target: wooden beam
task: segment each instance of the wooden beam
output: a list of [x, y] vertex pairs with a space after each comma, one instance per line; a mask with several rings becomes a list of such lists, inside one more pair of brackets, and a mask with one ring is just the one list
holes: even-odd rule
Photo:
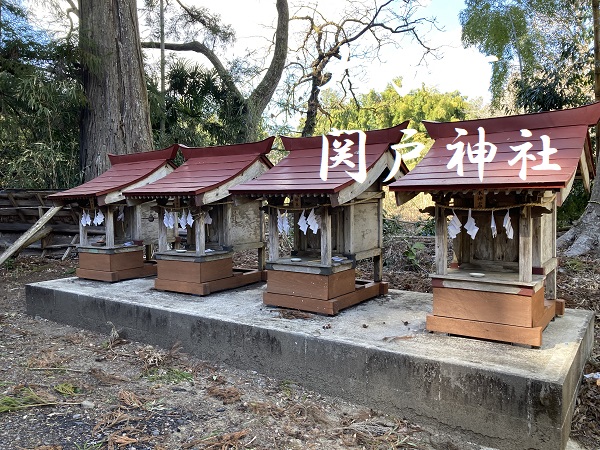
[[446, 275], [448, 270], [447, 263], [448, 244], [447, 225], [446, 216], [442, 207], [436, 205], [435, 210], [435, 258], [436, 274], [441, 275]]
[[531, 206], [526, 206], [521, 209], [519, 221], [519, 281], [530, 282], [532, 281], [532, 258], [533, 254], [532, 245], [532, 227], [533, 223], [531, 213]]
[[355, 254], [354, 245], [354, 206], [355, 205], [351, 204], [343, 207], [343, 218], [344, 222], [343, 226], [344, 244], [344, 254]]
[[206, 256], [206, 237], [205, 216], [205, 212], [199, 208], [197, 208], [198, 216], [194, 223], [195, 250], [195, 256]]
[[331, 265], [332, 263], [331, 256], [332, 258], [332, 238], [331, 221], [331, 217], [328, 206], [321, 208], [321, 224], [320, 228], [321, 234], [321, 264], [326, 265]]
[[258, 211], [259, 229], [259, 233], [260, 241], [262, 244], [258, 249], [258, 270], [264, 271], [266, 266], [266, 262], [265, 239], [265, 219], [266, 219], [264, 211], [261, 207], [261, 202], [258, 202]]
[[38, 233], [51, 219], [56, 213], [62, 209], [62, 206], [54, 206], [47, 211], [36, 223], [3, 253], [0, 257], [0, 265], [4, 263], [8, 259], [15, 253], [21, 250], [30, 238]]
[[[279, 258], [279, 238], [278, 223], [277, 210], [274, 208], [269, 208], [269, 240], [268, 244], [269, 254], [269, 259], [272, 261], [277, 261]], [[297, 235], [297, 227], [295, 227], [295, 232]]]
[[165, 212], [164, 208], [158, 207], [158, 229], [159, 233], [158, 240], [158, 252], [167, 252], [168, 248], [167, 229], [164, 223]]
[[105, 246], [108, 248], [113, 248], [115, 245], [115, 239], [114, 216], [114, 209], [109, 205], [106, 209], [105, 226], [106, 231], [105, 238]]

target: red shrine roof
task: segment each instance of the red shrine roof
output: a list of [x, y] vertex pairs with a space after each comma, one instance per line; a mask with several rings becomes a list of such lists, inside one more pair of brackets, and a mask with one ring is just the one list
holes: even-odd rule
[[[600, 118], [600, 102], [582, 107], [556, 111], [456, 122], [437, 123], [433, 122], [424, 122], [428, 132], [435, 142], [430, 150], [411, 172], [389, 186], [391, 191], [421, 192], [493, 189], [505, 190], [534, 189], [554, 190], [566, 188], [578, 171], [587, 181], [596, 174], [589, 140], [588, 127], [596, 124]], [[496, 147], [495, 155], [490, 144]]]
[[122, 155], [109, 154], [108, 157], [112, 167], [104, 173], [93, 179], [79, 186], [48, 196], [51, 200], [60, 202], [70, 200], [100, 197], [107, 195], [144, 181], [151, 182], [153, 174], [157, 174], [164, 166], [174, 167], [171, 161], [175, 158], [179, 146], [175, 144], [162, 150]]
[[[323, 181], [320, 176], [321, 163], [323, 152], [323, 136], [298, 138], [281, 137], [284, 146], [290, 153], [275, 166], [256, 179], [239, 185], [229, 190], [234, 194], [276, 195], [283, 194], [335, 194], [348, 187], [359, 183], [345, 172], [355, 173], [359, 171], [357, 133], [345, 134], [338, 136], [326, 135], [330, 149], [332, 141], [336, 140], [343, 143], [347, 138], [354, 142], [351, 148], [355, 167], [351, 168], [346, 164], [341, 164], [327, 169], [327, 180]], [[367, 173], [373, 170], [377, 163], [388, 153], [389, 157], [384, 162], [381, 169], [390, 168], [393, 161], [393, 153], [389, 147], [394, 144], [399, 143], [403, 135], [402, 130], [408, 126], [408, 121], [397, 126], [380, 130], [366, 131], [365, 150], [365, 164]], [[386, 172], [382, 169], [370, 183], [368, 177], [366, 188]], [[400, 170], [403, 174], [409, 171], [403, 163]], [[331, 149], [327, 156], [335, 154]]]
[[265, 155], [270, 152], [274, 137], [270, 137], [262, 141], [249, 143], [202, 148], [180, 147], [186, 161], [172, 173], [161, 179], [148, 185], [127, 191], [126, 198], [132, 198], [187, 197], [198, 196], [233, 181], [246, 172], [258, 162], [265, 169], [260, 169], [255, 176], [272, 166], [272, 165]]

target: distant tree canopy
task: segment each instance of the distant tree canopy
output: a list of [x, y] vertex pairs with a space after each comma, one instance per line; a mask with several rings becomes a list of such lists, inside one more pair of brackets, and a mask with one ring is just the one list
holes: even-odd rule
[[[399, 95], [392, 84], [388, 84], [382, 93], [372, 90], [353, 99], [342, 101], [340, 95], [328, 89], [324, 94], [323, 103], [328, 113], [320, 116], [315, 129], [319, 133], [327, 133], [333, 128], [346, 130], [355, 129], [366, 130], [386, 128], [397, 125], [406, 120], [411, 120], [410, 127], [415, 129], [419, 132], [413, 136], [412, 140], [425, 143], [427, 147], [431, 147], [432, 141], [427, 135], [422, 121], [426, 120], [437, 121], [452, 121], [470, 119], [480, 105], [470, 102], [458, 92], [442, 93], [435, 89], [423, 86], [404, 95]], [[401, 85], [401, 79], [394, 79], [396, 86]]]
[[3, 0], [0, 4], [0, 187], [39, 188], [57, 188], [71, 186], [80, 180], [78, 160], [78, 127], [79, 109], [84, 102], [81, 87], [77, 80], [77, 49], [75, 44], [68, 40], [57, 40], [31, 26], [21, 2], [17, 0]]
[[493, 106], [506, 112], [532, 112], [577, 106], [591, 101], [593, 76], [592, 53], [592, 29], [590, 5], [588, 1], [574, 0], [567, 1], [553, 0], [465, 0], [465, 7], [458, 16], [462, 25], [462, 40], [464, 45], [475, 47], [484, 54], [498, 59], [492, 63], [492, 76], [490, 82]]

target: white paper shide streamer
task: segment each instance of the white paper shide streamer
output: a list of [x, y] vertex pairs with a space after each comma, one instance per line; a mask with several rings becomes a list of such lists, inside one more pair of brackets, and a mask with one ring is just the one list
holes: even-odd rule
[[193, 225], [194, 221], [193, 215], [192, 215], [191, 211], [188, 211], [187, 215], [186, 220], [187, 225], [191, 227]]
[[186, 227], [187, 222], [186, 220], [187, 218], [185, 210], [183, 210], [181, 215], [178, 220], [179, 226], [181, 229], [185, 229]]
[[212, 224], [213, 221], [209, 213], [209, 211], [205, 211], [204, 218], [205, 224], [208, 225]]
[[462, 225], [460, 221], [456, 215], [454, 211], [453, 212], [453, 216], [449, 224], [448, 225], [448, 234], [451, 239], [454, 239], [460, 232]]
[[89, 212], [88, 212], [84, 210], [82, 213], [81, 219], [81, 223], [83, 227], [88, 226], [90, 226], [92, 222], [91, 216], [90, 216]]
[[297, 223], [301, 231], [305, 234], [306, 234], [307, 230], [309, 225], [308, 224], [307, 219], [305, 215], [305, 210], [303, 210]]
[[491, 219], [491, 228], [492, 236], [494, 239], [497, 235], [497, 228], [493, 212], [492, 210]]
[[314, 207], [310, 213], [307, 219], [307, 221], [308, 225], [313, 232], [313, 233], [317, 233], [320, 225], [319, 223], [321, 221], [319, 220], [320, 216], [317, 216], [314, 211]]
[[473, 239], [475, 239], [475, 237], [479, 229], [479, 227], [477, 227], [475, 222], [471, 214], [471, 209], [469, 209], [468, 212], [468, 218], [466, 223], [464, 227], [467, 232], [471, 237]]
[[163, 220], [164, 225], [169, 229], [173, 229], [175, 226], [175, 213], [166, 211], [165, 212]]
[[278, 220], [278, 230], [280, 233], [287, 234], [289, 233], [289, 224], [287, 216], [287, 211], [284, 211], [283, 213], [279, 210], [277, 210]]
[[514, 233], [514, 231], [511, 222], [510, 216], [509, 214], [510, 210], [508, 210], [504, 218], [503, 225], [506, 231], [507, 236], [509, 239], [513, 239]]
[[94, 225], [98, 226], [102, 224], [104, 221], [104, 216], [101, 210], [97, 210], [99, 211], [96, 211], [95, 216], [93, 221]]

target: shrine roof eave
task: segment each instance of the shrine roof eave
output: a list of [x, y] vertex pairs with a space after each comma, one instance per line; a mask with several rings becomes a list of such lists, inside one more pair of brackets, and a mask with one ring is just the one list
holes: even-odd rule
[[124, 155], [108, 155], [112, 165], [107, 171], [95, 178], [76, 187], [48, 196], [55, 204], [59, 205], [74, 201], [89, 199], [98, 199], [99, 205], [117, 202], [124, 199], [122, 195], [127, 188], [134, 188], [145, 183], [149, 183], [163, 177], [174, 170], [175, 166], [172, 161], [175, 157], [179, 146], [175, 144], [165, 149], [156, 151]]

